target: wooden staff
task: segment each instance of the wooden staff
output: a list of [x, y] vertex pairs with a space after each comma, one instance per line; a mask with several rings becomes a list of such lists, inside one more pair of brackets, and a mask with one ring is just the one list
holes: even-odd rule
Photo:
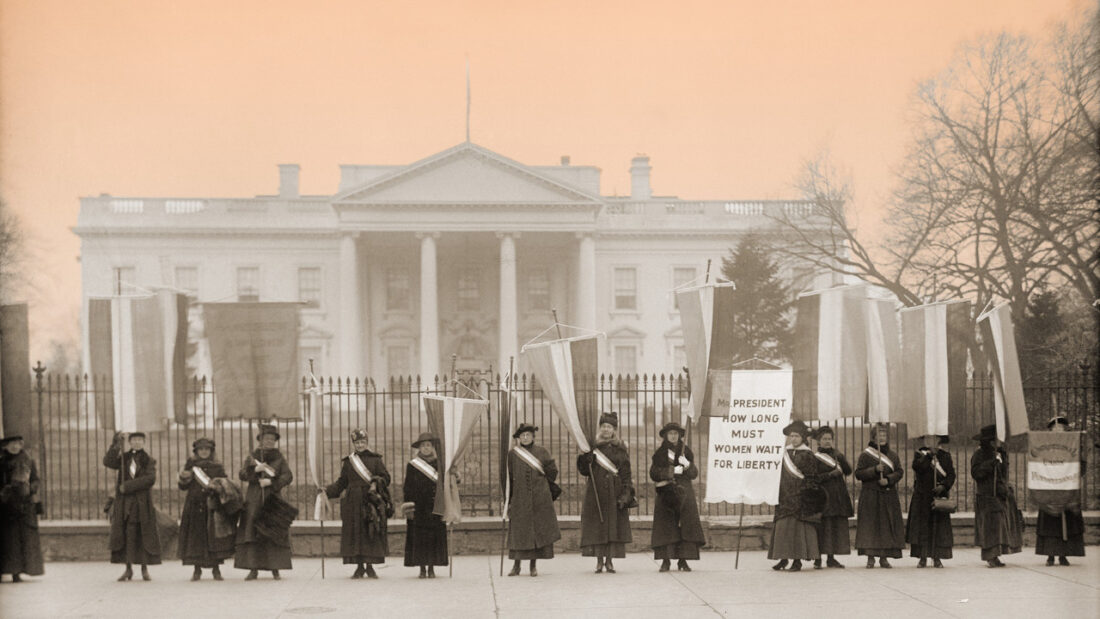
[[735, 571], [739, 566], [739, 557], [740, 553], [744, 511], [744, 503], [740, 503], [740, 514], [739, 519], [735, 561]]
[[[326, 556], [324, 542], [324, 521], [326, 509], [323, 509], [321, 514], [320, 523], [320, 532], [321, 538], [320, 542], [321, 558], [321, 571], [322, 579], [325, 579], [325, 560]], [[309, 362], [311, 381], [315, 379], [314, 373], [313, 358], [309, 358]], [[321, 432], [321, 416], [319, 413], [316, 417], [318, 424], [317, 432], [319, 437], [324, 435]], [[317, 454], [317, 461], [319, 465], [322, 454]], [[324, 508], [328, 508], [327, 504], [328, 500], [326, 495]], [[322, 478], [320, 472], [318, 472], [318, 478]], [[323, 491], [321, 488], [318, 488], [319, 493]], [[319, 390], [320, 386], [318, 383], [317, 387]], [[317, 401], [320, 402], [320, 397]]]
[[[453, 578], [453, 539], [451, 539], [453, 535], [453, 525], [448, 523], [448, 575], [449, 578]], [[453, 353], [451, 357], [452, 362], [451, 373], [451, 381], [455, 380], [456, 368], [457, 354]], [[444, 483], [444, 491], [447, 499], [451, 498], [447, 487], [449, 483], [454, 483], [448, 478], [448, 483]], [[453, 464], [453, 463], [447, 462], [448, 475]], [[454, 391], [457, 397], [457, 384]], [[461, 510], [461, 504], [458, 509]]]
[[[506, 453], [504, 461], [499, 464], [505, 468], [505, 486], [503, 489], [503, 495], [501, 513], [500, 569], [500, 576], [503, 576], [504, 559], [506, 540], [506, 531], [507, 508], [510, 491], [510, 471], [508, 470], [510, 466], [507, 454]], [[508, 419], [509, 429], [511, 429], [512, 408], [511, 391], [509, 388], [506, 393], [508, 405]], [[505, 383], [511, 386], [514, 366], [514, 356], [510, 356], [508, 376]], [[505, 419], [501, 418], [498, 423], [505, 423]]]

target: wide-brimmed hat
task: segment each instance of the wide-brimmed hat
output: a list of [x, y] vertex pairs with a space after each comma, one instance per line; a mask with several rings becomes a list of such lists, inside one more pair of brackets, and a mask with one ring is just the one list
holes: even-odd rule
[[20, 440], [23, 440], [23, 436], [19, 435], [12, 435], [0, 439], [0, 448], [5, 447], [8, 443]]
[[788, 436], [796, 433], [802, 436], [804, 441], [810, 434], [810, 431], [803, 421], [799, 420], [795, 420], [783, 428], [783, 434]]
[[260, 424], [259, 432], [256, 437], [257, 440], [260, 440], [265, 435], [269, 434], [274, 435], [276, 440], [280, 440], [281, 436], [278, 431], [276, 426], [272, 424]]
[[429, 432], [422, 432], [418, 437], [411, 445], [412, 448], [418, 448], [421, 443], [428, 441], [434, 442], [439, 439], [433, 434]]
[[361, 440], [366, 440], [368, 436], [365, 430], [359, 429], [352, 429], [349, 434], [351, 442], [355, 442]]
[[659, 437], [660, 435], [663, 439], [668, 431], [673, 430], [678, 431], [681, 438], [682, 438], [686, 435], [686, 430], [679, 423], [674, 421], [669, 421], [671, 422], [666, 423], [659, 432]]
[[534, 433], [538, 431], [540, 427], [525, 423], [521, 423], [519, 427], [516, 429], [512, 435], [512, 438], [518, 439], [522, 433], [526, 432], [530, 432]]
[[617, 428], [619, 424], [617, 412], [608, 412], [601, 414], [598, 421], [598, 425], [602, 425], [607, 423]]
[[1049, 429], [1053, 427], [1054, 425], [1059, 424], [1069, 427], [1069, 423], [1068, 418], [1063, 415], [1056, 415], [1049, 420], [1046, 426]]
[[997, 425], [991, 424], [982, 427], [979, 433], [973, 436], [973, 440], [984, 441], [989, 441], [997, 439], [996, 426]]
[[194, 454], [201, 448], [209, 448], [212, 452], [215, 448], [216, 444], [214, 440], [205, 437], [201, 437], [192, 442], [192, 449]]

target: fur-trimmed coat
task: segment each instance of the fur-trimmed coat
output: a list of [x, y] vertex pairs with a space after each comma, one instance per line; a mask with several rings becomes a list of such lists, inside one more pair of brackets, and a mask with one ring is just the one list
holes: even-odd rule
[[6, 451], [0, 452], [0, 574], [17, 574], [40, 575], [44, 573], [38, 525], [38, 496], [40, 481], [35, 463], [25, 451], [13, 455]]
[[[104, 466], [118, 471], [116, 478], [116, 495], [111, 507], [109, 548], [113, 553], [125, 550], [126, 540], [126, 522], [135, 520], [138, 524], [141, 545], [150, 558], [150, 564], [160, 564], [161, 547], [156, 515], [150, 491], [156, 482], [156, 460], [143, 450], [135, 452], [130, 450], [122, 452], [118, 443], [110, 447], [103, 459]], [[130, 465], [133, 460], [137, 463], [136, 474], [131, 474]]]
[[[582, 527], [581, 546], [595, 546], [614, 542], [629, 543], [633, 540], [629, 519], [629, 506], [636, 504], [628, 451], [625, 441], [617, 438], [607, 443], [597, 443], [596, 448], [603, 452], [619, 471], [615, 476], [598, 464], [593, 453], [580, 454], [577, 458], [577, 468], [580, 475], [591, 478], [591, 483], [587, 484], [581, 517]], [[603, 522], [600, 515], [602, 509]], [[597, 494], [599, 503], [597, 507]]]
[[[674, 445], [664, 439], [651, 457], [650, 479], [661, 486], [656, 489], [657, 499], [654, 507], [651, 546], [655, 548], [683, 542], [692, 542], [702, 545], [706, 543], [699, 516], [696, 498], [692, 484], [699, 474], [692, 449], [681, 440]], [[677, 465], [684, 466], [682, 474], [676, 474], [673, 469]], [[670, 461], [670, 451], [676, 462]]]
[[[178, 545], [178, 554], [184, 565], [210, 566], [233, 555], [235, 547], [236, 527], [239, 509], [230, 514], [221, 503], [216, 487], [212, 482], [211, 488], [204, 488], [191, 472], [190, 476], [181, 475], [177, 486], [187, 493], [181, 515]], [[211, 480], [218, 479], [226, 480], [227, 475], [223, 464], [212, 459], [200, 459], [192, 457], [186, 461], [183, 471], [192, 471], [196, 468], [201, 469]]]

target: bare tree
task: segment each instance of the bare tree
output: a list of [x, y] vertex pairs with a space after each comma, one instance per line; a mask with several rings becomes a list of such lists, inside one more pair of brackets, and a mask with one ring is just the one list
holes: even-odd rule
[[24, 264], [24, 237], [21, 222], [4, 202], [0, 199], [0, 302], [9, 302], [15, 300], [15, 296], [26, 282], [25, 274], [22, 268]]

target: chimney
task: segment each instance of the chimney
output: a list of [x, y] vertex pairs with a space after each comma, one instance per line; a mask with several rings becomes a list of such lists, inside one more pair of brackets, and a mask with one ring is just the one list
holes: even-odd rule
[[650, 184], [650, 172], [652, 168], [649, 164], [649, 157], [643, 154], [640, 154], [632, 159], [630, 171], [631, 175], [631, 198], [637, 200], [647, 200], [651, 198], [652, 194]]
[[281, 198], [296, 198], [300, 197], [299, 190], [299, 174], [300, 168], [299, 164], [279, 164], [279, 191], [278, 196]]
[[560, 160], [561, 166], [569, 166], [570, 164], [570, 156], [568, 155], [562, 155]]

